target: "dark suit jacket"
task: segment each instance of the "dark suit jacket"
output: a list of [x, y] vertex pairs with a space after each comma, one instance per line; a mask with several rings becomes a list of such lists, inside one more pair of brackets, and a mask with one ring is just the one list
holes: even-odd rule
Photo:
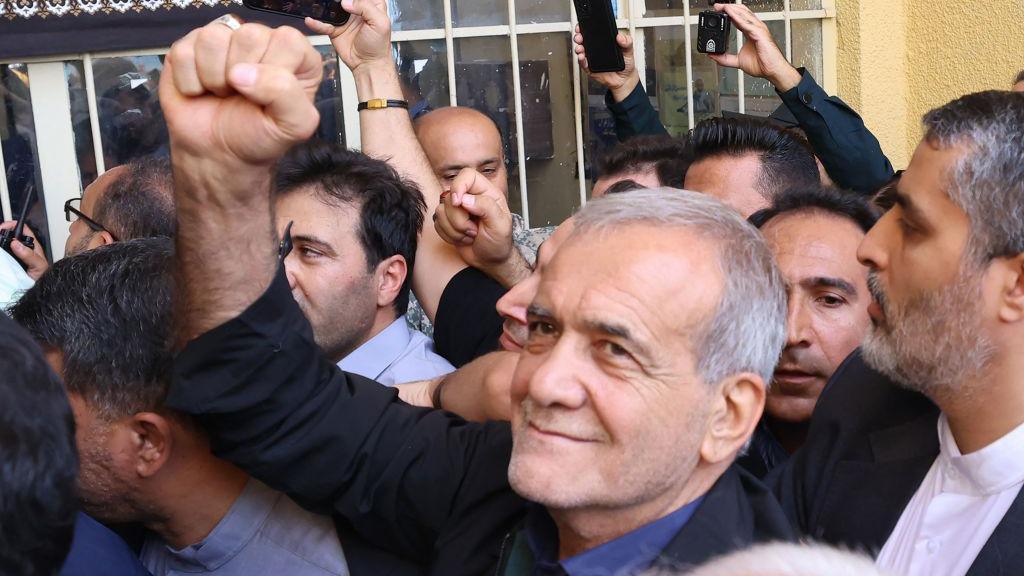
[[[811, 538], [864, 550], [877, 554], [890, 536], [905, 507], [917, 490], [939, 453], [937, 426], [939, 409], [923, 395], [900, 387], [865, 364], [858, 350], [841, 365], [820, 397], [813, 416], [807, 442], [773, 480], [775, 492], [794, 525]], [[972, 566], [970, 575], [1007, 575], [1024, 573], [1024, 545], [1021, 540], [1021, 531], [1024, 527], [1024, 495], [1022, 491]]]
[[[815, 153], [834, 182], [840, 187], [866, 194], [873, 194], [895, 175], [891, 164], [883, 153], [877, 140], [857, 113], [838, 97], [828, 96], [805, 69], [799, 68], [802, 78], [797, 86], [779, 96], [798, 122]], [[606, 96], [606, 103], [614, 119], [617, 136], [621, 142], [638, 135], [662, 135], [667, 133], [642, 86], [638, 86], [622, 103], [615, 103], [609, 92]]]
[[[795, 534], [779, 504], [765, 486], [743, 469], [733, 464], [705, 495], [703, 500], [688, 521], [661, 552], [651, 567], [660, 573], [681, 573], [719, 555], [740, 549], [755, 543], [795, 539]], [[497, 576], [529, 576], [532, 572], [533, 560], [522, 529], [507, 538]]]
[[510, 488], [506, 477], [512, 442], [507, 423], [473, 424], [441, 411], [412, 407], [400, 401], [395, 390], [341, 371], [321, 356], [308, 323], [292, 297], [282, 266], [268, 290], [241, 315], [192, 341], [176, 360], [167, 406], [194, 415], [209, 433], [214, 453], [240, 467], [309, 510], [334, 516], [352, 575], [419, 574], [478, 576], [494, 569], [503, 537], [522, 519], [526, 504]]

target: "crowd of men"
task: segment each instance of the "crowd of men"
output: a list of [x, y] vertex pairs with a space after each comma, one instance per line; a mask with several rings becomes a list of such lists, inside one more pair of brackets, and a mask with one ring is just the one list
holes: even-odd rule
[[[306, 19], [312, 32], [327, 35], [355, 79], [360, 108], [361, 152], [314, 139], [322, 58], [297, 28], [267, 28], [227, 15], [174, 43], [161, 76], [160, 100], [170, 137], [170, 160], [144, 158], [107, 171], [64, 208], [71, 229], [64, 258], [50, 265], [41, 249], [13, 243], [14, 259], [1, 251], [0, 378], [0, 573], [15, 575], [179, 574], [637, 576], [645, 574], [744, 575], [1007, 575], [1024, 573], [1024, 353], [1024, 71], [1011, 89], [966, 94], [924, 115], [924, 135], [906, 169], [897, 174], [856, 112], [786, 60], [762, 22], [744, 5], [719, 5], [745, 37], [740, 53], [711, 58], [773, 83], [791, 120], [787, 125], [755, 118], [710, 118], [679, 138], [667, 136], [632, 64], [632, 40], [619, 35], [628, 66], [621, 73], [597, 73], [622, 143], [599, 162], [591, 201], [554, 229], [528, 231], [510, 210], [501, 132], [484, 113], [445, 107], [412, 120], [406, 106], [392, 56], [387, 10], [373, 0], [344, 0], [352, 20], [342, 28]], [[575, 51], [589, 74], [582, 38], [575, 34]]]

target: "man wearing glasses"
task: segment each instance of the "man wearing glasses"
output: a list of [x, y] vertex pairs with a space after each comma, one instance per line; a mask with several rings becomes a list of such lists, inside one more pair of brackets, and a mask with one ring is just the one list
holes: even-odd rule
[[[85, 189], [81, 197], [69, 199], [64, 205], [64, 214], [70, 225], [64, 254], [69, 256], [118, 241], [150, 237], [173, 237], [175, 228], [172, 184], [169, 162], [165, 159], [142, 158], [108, 170]], [[27, 266], [26, 273], [36, 281], [49, 267], [45, 252], [37, 241], [35, 249], [30, 249], [16, 241], [12, 245], [13, 253]], [[15, 226], [13, 222], [3, 223], [2, 228]], [[33, 232], [26, 227], [25, 233], [34, 237]]]

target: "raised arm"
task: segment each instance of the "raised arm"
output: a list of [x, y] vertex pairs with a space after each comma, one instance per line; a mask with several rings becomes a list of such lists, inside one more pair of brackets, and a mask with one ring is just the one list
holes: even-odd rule
[[177, 41], [168, 54], [160, 84], [160, 98], [170, 134], [178, 229], [182, 231], [176, 238], [178, 285], [177, 342], [178, 346], [240, 315], [268, 288], [278, 265], [278, 245], [271, 215], [270, 190], [274, 165], [289, 147], [310, 137], [320, 120], [312, 101], [323, 74], [319, 57], [304, 36], [294, 28], [284, 27], [272, 30], [257, 24], [244, 24], [237, 30], [217, 20]]
[[[348, 24], [340, 28], [307, 18], [306, 23], [315, 32], [330, 36], [336, 52], [353, 73], [359, 101], [364, 102], [374, 99], [404, 100], [400, 81], [391, 53], [391, 30], [385, 1], [346, 0], [342, 6], [353, 14]], [[430, 216], [438, 205], [442, 189], [416, 137], [408, 111], [402, 108], [375, 109], [360, 112], [360, 132], [363, 153], [385, 160], [404, 177], [416, 183], [422, 192], [427, 206], [426, 215]], [[450, 279], [466, 266], [453, 247], [441, 240], [431, 226], [424, 226], [420, 236], [413, 273], [412, 288], [430, 319], [434, 320], [442, 292]]]
[[170, 132], [179, 228], [177, 243], [179, 345], [186, 345], [176, 358], [167, 406], [195, 416], [208, 433], [213, 451], [309, 508], [341, 517], [365, 539], [442, 574], [483, 574], [493, 566], [503, 534], [521, 516], [522, 504], [509, 488], [505, 474], [511, 444], [507, 425], [470, 425], [448, 413], [411, 407], [399, 401], [394, 391], [364, 379], [342, 373], [320, 354], [309, 324], [293, 298], [279, 255], [271, 216], [270, 185], [274, 164], [290, 146], [311, 136], [319, 119], [312, 101], [321, 74], [320, 57], [305, 38], [295, 29], [213, 23], [187, 36], [172, 47], [161, 82], [161, 99]]
[[618, 140], [622, 142], [638, 135], [663, 135], [667, 133], [657, 112], [651, 104], [640, 81], [640, 76], [635, 67], [632, 38], [621, 32], [617, 35], [616, 40], [623, 52], [625, 68], [619, 72], [592, 73], [589, 68], [581, 31], [578, 25], [574, 34], [575, 50], [581, 68], [594, 80], [609, 89], [604, 100], [613, 117]]
[[723, 66], [742, 69], [748, 75], [766, 79], [774, 85], [782, 101], [798, 121], [814, 151], [834, 182], [841, 187], [865, 194], [873, 194], [893, 177], [894, 171], [876, 139], [855, 111], [838, 98], [828, 96], [805, 70], [794, 68], [775, 43], [766, 25], [746, 6], [733, 4], [716, 4], [714, 9], [728, 14], [739, 32], [744, 35], [745, 42], [738, 54], [708, 55], [711, 59]]

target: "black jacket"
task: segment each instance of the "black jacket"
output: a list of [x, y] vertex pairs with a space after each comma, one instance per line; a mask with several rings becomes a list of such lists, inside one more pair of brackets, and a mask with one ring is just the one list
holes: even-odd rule
[[[241, 315], [192, 341], [176, 360], [167, 406], [196, 416], [209, 432], [213, 451], [313, 511], [333, 515], [353, 575], [422, 574], [479, 576], [494, 571], [503, 540], [526, 514], [526, 503], [510, 489], [506, 475], [511, 452], [511, 434], [507, 423], [472, 424], [445, 412], [412, 407], [399, 401], [395, 390], [341, 371], [321, 356], [308, 323], [293, 299], [282, 267], [266, 292]], [[784, 516], [765, 488], [748, 478], [742, 483], [734, 473], [724, 476], [701, 506], [710, 511], [694, 516], [670, 549], [668, 559], [691, 562], [693, 541], [709, 553], [750, 542], [754, 536], [789, 537]]]
[[511, 490], [506, 479], [512, 440], [506, 423], [474, 424], [442, 411], [412, 407], [398, 400], [396, 391], [355, 375], [343, 373], [321, 356], [308, 323], [292, 297], [282, 266], [268, 290], [245, 313], [192, 341], [176, 360], [167, 406], [195, 415], [209, 433], [214, 454], [234, 463], [268, 485], [289, 495], [304, 508], [335, 517], [352, 575], [426, 574], [478, 576], [494, 569], [503, 538], [525, 513], [525, 502]]
[[[838, 186], [865, 194], [873, 194], [894, 176], [893, 167], [883, 153], [875, 136], [868, 130], [860, 116], [838, 97], [828, 95], [805, 69], [800, 68], [801, 80], [797, 86], [785, 92], [777, 92], [783, 103], [796, 119], [815, 153], [831, 178]], [[608, 91], [605, 100], [614, 121], [618, 140], [624, 141], [637, 135], [661, 135], [668, 134], [641, 84], [621, 103], [615, 103]]]
[[[811, 538], [864, 550], [877, 554], [890, 536], [905, 508], [924, 479], [939, 453], [937, 426], [939, 409], [923, 395], [900, 387], [865, 364], [858, 350], [841, 365], [820, 397], [813, 416], [807, 442], [782, 469], [775, 480], [775, 491], [794, 525]], [[1024, 494], [1023, 490], [973, 564], [969, 575], [1018, 575], [1024, 573], [1024, 547], [1021, 543], [1021, 532], [1024, 528]]]

